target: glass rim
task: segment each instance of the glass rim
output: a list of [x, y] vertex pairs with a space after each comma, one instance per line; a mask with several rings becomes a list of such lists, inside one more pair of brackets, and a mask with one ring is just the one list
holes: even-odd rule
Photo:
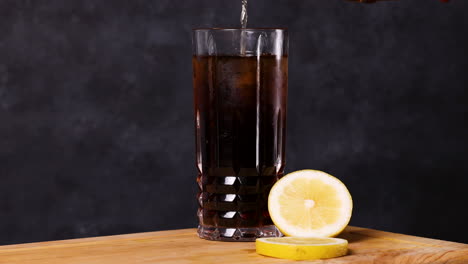
[[214, 27], [212, 28], [202, 27], [200, 28], [193, 28], [192, 30], [193, 32], [202, 31], [286, 31], [287, 33], [288, 29], [289, 28], [283, 27], [279, 27], [275, 28], [271, 27], [248, 28], [226, 28]]

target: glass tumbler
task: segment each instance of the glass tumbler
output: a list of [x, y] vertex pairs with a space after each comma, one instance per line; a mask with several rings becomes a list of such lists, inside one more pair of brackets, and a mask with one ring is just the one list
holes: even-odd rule
[[197, 182], [199, 186], [198, 201], [199, 205], [198, 214], [199, 221], [198, 234], [201, 238], [212, 240], [233, 241], [253, 241], [259, 237], [279, 236], [280, 234], [271, 221], [268, 211], [268, 194], [273, 184], [283, 175], [285, 164], [285, 146], [288, 62], [288, 34], [286, 29], [214, 29], [193, 29], [193, 76], [196, 152], [196, 164], [198, 171]]

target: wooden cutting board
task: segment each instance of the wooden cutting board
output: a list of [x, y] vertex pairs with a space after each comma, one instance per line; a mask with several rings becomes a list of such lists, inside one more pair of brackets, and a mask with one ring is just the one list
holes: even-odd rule
[[[202, 240], [197, 237], [195, 229], [176, 230], [80, 239], [4, 246], [0, 246], [0, 264], [35, 264], [42, 263], [53, 264], [57, 263], [64, 264], [105, 264], [134, 263], [236, 263], [294, 263], [295, 261], [277, 259], [256, 255], [254, 243], [240, 242], [217, 242]], [[348, 227], [340, 237], [347, 239], [350, 243], [348, 255], [340, 258], [325, 260], [300, 262], [304, 263], [343, 264], [388, 264], [468, 264], [468, 244], [455, 243], [355, 227]]]

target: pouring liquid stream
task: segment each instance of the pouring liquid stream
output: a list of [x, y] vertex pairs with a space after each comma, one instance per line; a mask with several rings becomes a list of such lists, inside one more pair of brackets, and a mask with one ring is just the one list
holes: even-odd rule
[[241, 0], [242, 2], [241, 18], [240, 20], [242, 28], [245, 29], [247, 25], [248, 16], [247, 11], [247, 4], [248, 4], [247, 0]]
[[[240, 0], [242, 1], [241, 14], [240, 20], [242, 29], [245, 29], [247, 25], [248, 16], [247, 11], [247, 4], [248, 4], [247, 0]], [[240, 45], [240, 52], [241, 56], [245, 56], [246, 54], [246, 43], [245, 39], [246, 37], [246, 32], [244, 31], [243, 30], [241, 34]]]

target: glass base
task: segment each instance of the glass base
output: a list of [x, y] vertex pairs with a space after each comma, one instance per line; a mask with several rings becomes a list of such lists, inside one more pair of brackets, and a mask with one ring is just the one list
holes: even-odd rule
[[215, 227], [199, 225], [198, 230], [198, 234], [200, 238], [204, 239], [217, 241], [240, 242], [252, 242], [261, 237], [279, 237], [283, 236], [281, 232], [273, 225], [260, 227], [253, 227], [231, 228]]

